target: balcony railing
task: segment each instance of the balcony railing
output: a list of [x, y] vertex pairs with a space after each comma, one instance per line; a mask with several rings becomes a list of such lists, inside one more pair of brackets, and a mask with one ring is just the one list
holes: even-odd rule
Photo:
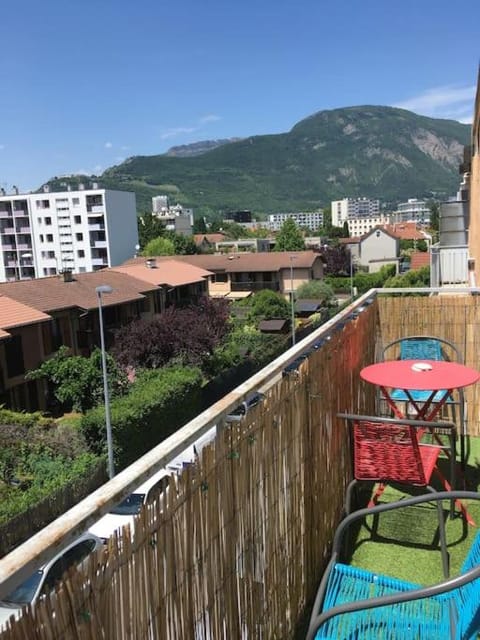
[[[88, 574], [89, 622], [92, 637], [141, 637], [146, 627], [156, 630], [152, 637], [183, 640], [187, 638], [248, 637], [254, 638], [293, 637], [299, 616], [314, 596], [343, 506], [344, 490], [352, 474], [347, 430], [335, 416], [338, 411], [375, 412], [375, 389], [360, 380], [359, 371], [375, 360], [383, 345], [402, 335], [437, 334], [463, 347], [466, 364], [480, 370], [480, 351], [474, 327], [480, 322], [480, 288], [463, 292], [455, 287], [455, 295], [431, 296], [439, 290], [382, 290], [369, 292], [235, 389], [35, 536], [0, 561], [0, 598], [156, 471], [215, 426], [217, 435], [213, 446], [192, 470], [187, 468], [164, 504], [148, 511], [136, 524], [132, 544], [112, 539], [107, 572], [100, 571], [94, 563]], [[224, 417], [254, 390], [263, 389], [267, 397], [237, 428], [226, 427]], [[85, 591], [78, 580], [54, 597], [65, 599], [63, 611], [85, 611]], [[480, 434], [478, 385], [466, 390], [469, 434]], [[49, 615], [42, 601], [36, 614], [53, 633], [69, 635], [63, 626], [66, 616]], [[123, 577], [128, 574], [140, 582], [142, 598], [136, 597], [135, 585]], [[286, 377], [281, 374], [293, 361], [299, 364]], [[114, 609], [123, 596], [129, 593], [128, 605]], [[178, 617], [166, 614], [177, 610]]]
[[280, 291], [280, 286], [279, 282], [265, 281], [252, 281], [235, 282], [231, 282], [231, 291], [250, 291], [254, 292], [259, 291], [265, 289], [276, 291]]

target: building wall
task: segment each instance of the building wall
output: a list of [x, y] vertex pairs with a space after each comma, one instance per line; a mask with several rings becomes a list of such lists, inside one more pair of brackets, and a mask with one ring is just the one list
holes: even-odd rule
[[379, 230], [370, 234], [360, 242], [360, 248], [359, 263], [364, 266], [369, 266], [371, 261], [391, 259], [398, 257], [399, 244], [399, 240], [394, 238], [380, 230]]
[[379, 200], [375, 200], [367, 198], [345, 198], [342, 200], [331, 202], [331, 206], [332, 226], [342, 226], [344, 222], [351, 218], [358, 218], [370, 216], [374, 216], [375, 217], [379, 215], [380, 205]]
[[374, 228], [378, 226], [382, 226], [390, 223], [390, 218], [387, 216], [374, 216], [370, 217], [350, 218], [347, 221], [350, 237], [356, 237], [361, 236], [367, 233]]
[[[135, 197], [133, 193], [98, 189], [88, 189], [75, 191], [0, 196], [0, 281], [49, 276], [68, 269], [74, 272], [86, 272], [123, 263], [127, 259], [133, 256], [138, 239]], [[101, 204], [92, 206], [91, 201], [97, 198]]]
[[323, 226], [323, 210], [321, 209], [314, 212], [302, 212], [282, 213], [270, 214], [268, 217], [269, 229], [279, 231], [285, 221], [290, 218], [294, 220], [299, 227], [307, 227], [311, 229], [316, 229]]

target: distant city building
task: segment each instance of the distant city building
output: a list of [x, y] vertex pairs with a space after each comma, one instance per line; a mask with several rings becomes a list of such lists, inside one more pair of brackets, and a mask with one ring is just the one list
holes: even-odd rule
[[251, 223], [253, 222], [252, 218], [252, 214], [250, 210], [237, 210], [239, 211], [228, 212], [224, 221], [229, 222], [234, 222], [239, 224], [244, 223]]
[[317, 229], [323, 226], [323, 209], [318, 209], [317, 211], [311, 212], [281, 213], [270, 214], [268, 217], [268, 226], [271, 230], [276, 231], [280, 230], [285, 221], [290, 218], [294, 220], [299, 227], [303, 227], [311, 229]]
[[50, 192], [46, 186], [43, 193], [0, 195], [0, 281], [10, 281], [49, 276], [68, 271], [75, 273], [89, 272], [120, 264], [133, 255], [138, 239], [135, 193], [100, 189], [94, 183], [90, 189], [80, 184], [78, 191]]
[[396, 222], [408, 222], [412, 221], [422, 223], [430, 223], [430, 209], [426, 201], [414, 198], [410, 198], [405, 202], [399, 203], [394, 214]]
[[361, 198], [345, 198], [341, 200], [331, 202], [331, 206], [332, 226], [342, 226], [344, 222], [352, 218], [378, 217], [380, 209], [380, 201], [363, 197]]
[[[379, 215], [375, 216], [349, 218], [347, 221], [350, 236], [362, 236], [378, 226], [384, 226], [390, 224], [390, 217], [386, 215]], [[344, 222], [340, 225], [333, 225], [336, 226], [343, 226]]]
[[152, 197], [152, 213], [165, 224], [166, 229], [182, 235], [189, 236], [193, 234], [193, 210], [188, 208], [184, 208], [179, 204], [169, 206], [168, 199], [166, 195]]

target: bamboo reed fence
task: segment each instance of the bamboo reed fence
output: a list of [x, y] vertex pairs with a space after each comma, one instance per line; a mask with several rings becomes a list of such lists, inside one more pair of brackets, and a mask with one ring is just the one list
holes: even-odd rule
[[[360, 380], [360, 369], [374, 361], [381, 345], [400, 336], [426, 333], [445, 337], [463, 348], [468, 365], [479, 367], [475, 327], [479, 312], [477, 298], [380, 297], [356, 318], [335, 327], [330, 339], [306, 358], [297, 371], [277, 381], [269, 390], [266, 399], [242, 423], [223, 428], [212, 445], [203, 450], [199, 463], [187, 468], [161, 499], [144, 510], [133, 531], [111, 539], [104, 553], [90, 558], [85, 572], [71, 570], [65, 581], [1, 635], [1, 640], [141, 640], [189, 640], [248, 639], [265, 640], [294, 638], [301, 618], [313, 598], [328, 557], [333, 534], [342, 513], [345, 488], [351, 476], [348, 436], [344, 423], [336, 418], [337, 411], [375, 412], [375, 389]], [[470, 428], [478, 431], [477, 414], [470, 410]], [[468, 402], [477, 403], [476, 389]]]

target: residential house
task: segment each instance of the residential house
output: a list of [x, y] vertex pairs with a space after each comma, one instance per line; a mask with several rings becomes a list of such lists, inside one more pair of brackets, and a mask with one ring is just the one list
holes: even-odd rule
[[224, 233], [207, 233], [203, 234], [194, 234], [193, 239], [198, 250], [202, 253], [213, 253], [216, 247], [216, 243], [219, 242], [224, 241], [226, 237]]
[[3, 354], [0, 358], [0, 366], [3, 372], [0, 376], [0, 396], [7, 405], [19, 409], [35, 410], [46, 406], [45, 387], [42, 381], [25, 382], [24, 373], [39, 366], [64, 344], [73, 355], [88, 355], [100, 342], [97, 286], [110, 285], [112, 292], [102, 296], [103, 318], [107, 346], [112, 343], [115, 330], [139, 317], [151, 317], [171, 304], [183, 304], [207, 293], [207, 279], [211, 274], [203, 269], [173, 260], [167, 260], [158, 271], [152, 264], [137, 264], [85, 274], [66, 274], [62, 276], [0, 284], [0, 339]]
[[[221, 255], [197, 255], [175, 256], [175, 261], [182, 261], [213, 273], [209, 279], [208, 290], [210, 297], [225, 297], [231, 299], [235, 299], [247, 297], [252, 293], [263, 289], [270, 289], [289, 297], [291, 291], [297, 289], [299, 285], [314, 279], [323, 279], [323, 259], [319, 254], [312, 251], [299, 251], [295, 252], [240, 253]], [[162, 268], [162, 263], [172, 258], [166, 257], [156, 257], [157, 268]], [[145, 259], [137, 258], [130, 259], [126, 264], [137, 264]]]
[[359, 238], [348, 238], [340, 239], [340, 243], [345, 245], [351, 251], [352, 261], [353, 265], [357, 265], [368, 269], [369, 272], [375, 272], [380, 270], [382, 266], [389, 264], [395, 264], [398, 272], [400, 242], [399, 238], [383, 228], [378, 227]]

